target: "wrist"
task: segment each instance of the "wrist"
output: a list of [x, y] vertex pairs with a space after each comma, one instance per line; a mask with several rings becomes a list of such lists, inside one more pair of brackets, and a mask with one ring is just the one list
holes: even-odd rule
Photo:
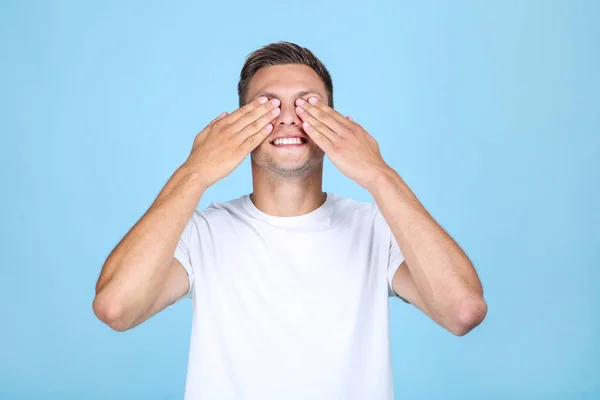
[[372, 195], [381, 190], [383, 186], [388, 186], [394, 183], [394, 180], [400, 179], [397, 173], [390, 167], [386, 166], [386, 167], [377, 168], [372, 172], [369, 180], [365, 187]]
[[196, 168], [184, 162], [177, 170], [174, 175], [188, 186], [196, 188], [202, 192], [209, 188], [212, 185], [207, 181], [205, 173], [204, 174]]
[[389, 195], [393, 195], [399, 200], [407, 202], [418, 202], [418, 201], [415, 195], [397, 172], [390, 167], [389, 167], [377, 174], [368, 190], [376, 200]]

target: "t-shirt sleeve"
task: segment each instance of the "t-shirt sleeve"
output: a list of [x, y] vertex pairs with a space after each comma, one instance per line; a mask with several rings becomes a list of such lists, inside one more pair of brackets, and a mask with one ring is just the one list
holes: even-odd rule
[[194, 273], [192, 265], [192, 248], [194, 245], [192, 240], [195, 223], [193, 215], [186, 225], [178, 241], [174, 254], [174, 258], [180, 262], [184, 268], [187, 274], [189, 282], [189, 288], [187, 293], [181, 298], [191, 298], [194, 287]]
[[386, 244], [388, 250], [387, 255], [387, 272], [388, 293], [389, 297], [396, 297], [406, 302], [406, 300], [399, 296], [392, 288], [392, 283], [394, 275], [405, 259], [390, 227], [377, 206], [375, 204], [376, 213], [380, 223], [382, 231], [382, 237]]
[[393, 290], [392, 285], [393, 278], [395, 273], [398, 269], [405, 259], [393, 234], [388, 227], [389, 233], [389, 258], [387, 270], [388, 292], [390, 297], [396, 297], [400, 299], [405, 302], [408, 302], [401, 297]]

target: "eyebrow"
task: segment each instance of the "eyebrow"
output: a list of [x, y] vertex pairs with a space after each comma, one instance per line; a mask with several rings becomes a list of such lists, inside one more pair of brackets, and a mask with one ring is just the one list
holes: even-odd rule
[[[314, 90], [304, 90], [306, 91], [297, 92], [295, 95], [298, 97], [302, 97], [308, 94], [312, 94], [322, 99], [323, 99], [323, 96], [318, 92]], [[264, 96], [277, 98], [278, 96], [275, 94], [271, 92], [265, 91], [259, 91], [253, 98], [255, 99], [261, 96]]]

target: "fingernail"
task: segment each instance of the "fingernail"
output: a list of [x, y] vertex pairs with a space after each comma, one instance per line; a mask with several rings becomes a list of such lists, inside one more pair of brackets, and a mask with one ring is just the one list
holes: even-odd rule
[[309, 126], [310, 126], [308, 122], [304, 122], [303, 125], [304, 128], [309, 128]]
[[296, 105], [300, 106], [304, 104], [305, 103], [303, 99], [297, 99], [296, 101]]
[[317, 102], [317, 98], [315, 97], [311, 97], [307, 100], [312, 104], [315, 105]]
[[263, 104], [267, 102], [268, 100], [268, 98], [266, 97], [260, 97], [259, 100], [260, 103]]
[[271, 102], [273, 104], [276, 106], [279, 106], [280, 104], [280, 100], [276, 99], [272, 99]]
[[305, 111], [300, 107], [296, 107], [296, 112], [299, 114], [303, 113]]
[[274, 115], [278, 115], [280, 112], [280, 108], [276, 108], [271, 111]]

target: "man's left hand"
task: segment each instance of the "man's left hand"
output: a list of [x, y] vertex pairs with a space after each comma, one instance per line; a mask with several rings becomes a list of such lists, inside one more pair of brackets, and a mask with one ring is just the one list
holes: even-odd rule
[[390, 168], [383, 159], [377, 142], [367, 131], [349, 117], [344, 117], [335, 110], [315, 97], [311, 97], [306, 101], [302, 99], [296, 100], [296, 113], [303, 122], [303, 129], [307, 134], [327, 155], [335, 166], [346, 176], [368, 190], [379, 175]]

